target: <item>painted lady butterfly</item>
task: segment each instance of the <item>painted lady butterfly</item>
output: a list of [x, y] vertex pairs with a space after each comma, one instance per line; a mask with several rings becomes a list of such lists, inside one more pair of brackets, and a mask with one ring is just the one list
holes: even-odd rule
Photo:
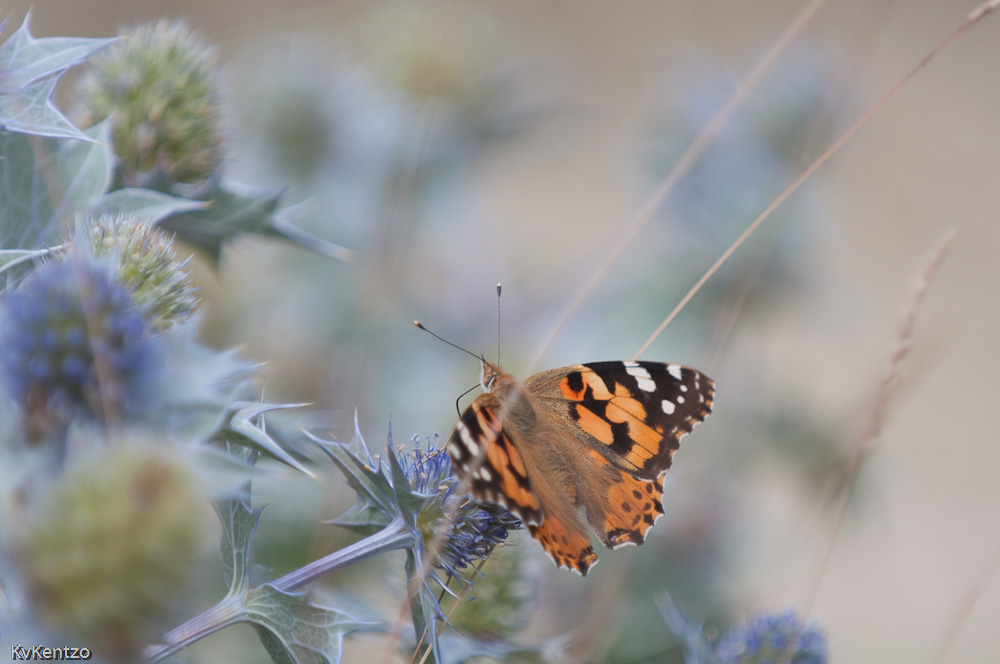
[[598, 561], [578, 508], [585, 508], [587, 521], [608, 549], [644, 542], [647, 531], [662, 514], [662, 480], [681, 438], [712, 411], [715, 383], [699, 371], [682, 365], [653, 362], [610, 361], [576, 365], [537, 373], [521, 383], [495, 365], [480, 357], [482, 394], [464, 411], [446, 445], [458, 476], [470, 480], [472, 495], [481, 500], [502, 505], [520, 518], [557, 565], [584, 574]]

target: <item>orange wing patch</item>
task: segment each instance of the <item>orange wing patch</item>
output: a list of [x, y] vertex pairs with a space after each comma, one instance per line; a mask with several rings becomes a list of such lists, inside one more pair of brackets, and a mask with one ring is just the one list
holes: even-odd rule
[[[478, 473], [478, 479], [488, 482], [492, 481], [500, 486], [500, 496], [490, 496], [494, 502], [499, 502], [528, 522], [536, 520], [531, 514], [541, 509], [538, 499], [527, 480], [528, 473], [520, 454], [505, 434], [501, 433], [495, 442], [487, 447], [487, 457]], [[493, 481], [493, 474], [499, 477]]]
[[574, 406], [577, 417], [576, 419], [578, 426], [591, 436], [601, 442], [610, 441], [614, 440], [611, 423], [591, 410], [578, 404]]
[[589, 401], [577, 403], [572, 406], [577, 424], [587, 433], [601, 443], [611, 448], [631, 467], [643, 468], [649, 460], [659, 455], [663, 444], [663, 434], [647, 424], [646, 411], [641, 402], [627, 395], [614, 397], [607, 401]]
[[[596, 504], [588, 505], [588, 515], [592, 525], [608, 548], [613, 549], [628, 545], [640, 545], [644, 540], [647, 532], [664, 512], [662, 505], [662, 478], [651, 481], [642, 481], [623, 471], [617, 470], [617, 476], [614, 481], [607, 485], [604, 495], [597, 497]], [[591, 455], [599, 462], [599, 453], [591, 451]]]
[[520, 453], [502, 428], [502, 423], [497, 414], [499, 403], [494, 396], [486, 394], [480, 397], [464, 412], [447, 444], [447, 448], [456, 472], [460, 477], [469, 477], [470, 491], [477, 499], [502, 505], [522, 519], [527, 524], [540, 523], [543, 517], [540, 503], [529, 479], [528, 470]]
[[[610, 419], [615, 422], [637, 422], [641, 424], [645, 423], [647, 419], [647, 411], [640, 401], [627, 394], [617, 394], [611, 399], [607, 413]], [[628, 391], [623, 388], [618, 391]]]
[[[591, 436], [608, 446], [615, 444], [628, 450], [622, 456], [625, 462], [637, 468], [642, 468], [648, 460], [659, 454], [663, 439], [663, 434], [647, 424], [649, 418], [645, 407], [624, 384], [615, 382], [613, 394], [607, 384], [596, 372], [583, 372], [564, 377], [559, 383], [559, 390], [566, 399], [582, 402], [572, 406], [577, 424]], [[625, 432], [613, 430], [614, 424], [624, 424], [627, 428]], [[601, 413], [595, 407], [599, 403]]]
[[579, 527], [571, 527], [554, 516], [546, 515], [542, 524], [529, 526], [532, 537], [539, 541], [543, 548], [559, 567], [576, 571], [582, 575], [586, 575], [590, 567], [597, 563], [598, 558], [585, 532], [580, 532]]
[[659, 455], [663, 442], [662, 428], [650, 426], [651, 419], [646, 407], [623, 382], [606, 380], [593, 370], [569, 373], [559, 381], [559, 391], [564, 398], [578, 402], [571, 407], [576, 423], [588, 434], [608, 447], [613, 447], [625, 464], [635, 468], [643, 468], [649, 460]]
[[[613, 396], [606, 384], [595, 372], [575, 372], [561, 379], [559, 384], [561, 392], [564, 398], [576, 401], [586, 398], [594, 398], [602, 400], [608, 400]], [[588, 395], [588, 387], [591, 392]]]
[[629, 453], [625, 455], [626, 460], [641, 468], [647, 460], [659, 454], [663, 439], [662, 434], [647, 424], [646, 411], [638, 400], [631, 397], [615, 397], [607, 406], [605, 413], [606, 417], [613, 423], [625, 424], [628, 429], [628, 437], [634, 443]]

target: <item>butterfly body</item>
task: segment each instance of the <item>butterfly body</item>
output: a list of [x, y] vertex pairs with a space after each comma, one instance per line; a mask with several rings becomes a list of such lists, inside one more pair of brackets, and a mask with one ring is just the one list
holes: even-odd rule
[[[520, 383], [498, 366], [481, 359], [481, 382], [484, 392], [464, 411], [447, 446], [457, 474], [470, 483], [470, 492], [478, 499], [503, 505], [522, 520], [557, 565], [585, 574], [598, 558], [588, 538], [591, 527], [608, 548], [642, 543], [649, 528], [662, 514], [662, 475], [668, 468], [681, 438], [710, 413], [714, 396], [714, 382], [699, 371], [676, 364], [613, 361], [582, 364], [541, 372]], [[580, 514], [580, 507], [585, 509], [586, 523]]]

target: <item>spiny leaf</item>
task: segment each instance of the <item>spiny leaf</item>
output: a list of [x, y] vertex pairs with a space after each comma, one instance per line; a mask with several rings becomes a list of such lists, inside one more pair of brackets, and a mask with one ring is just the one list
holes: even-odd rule
[[256, 366], [238, 358], [233, 350], [221, 352], [206, 348], [197, 341], [197, 328], [200, 320], [196, 316], [169, 329], [158, 336], [170, 361], [163, 369], [163, 374], [157, 382], [157, 412], [153, 415], [157, 425], [165, 427], [176, 437], [194, 441], [205, 442], [215, 438], [227, 428], [231, 413], [230, 403], [245, 387]]
[[392, 486], [383, 471], [380, 463], [369, 455], [355, 418], [355, 435], [351, 443], [343, 443], [336, 441], [325, 441], [305, 432], [344, 474], [346, 480], [357, 495], [357, 503], [340, 517], [326, 522], [329, 524], [341, 526], [363, 534], [371, 534], [380, 530], [398, 516], [398, 511], [392, 499]]
[[142, 221], [154, 224], [172, 215], [207, 208], [211, 204], [172, 196], [153, 190], [138, 188], [126, 188], [110, 192], [92, 201], [89, 207], [90, 212], [95, 215], [106, 213], [114, 215], [121, 214], [129, 214]]
[[409, 526], [416, 528], [416, 518], [421, 506], [425, 500], [426, 496], [412, 490], [410, 483], [396, 454], [392, 449], [391, 436], [391, 431], [387, 445], [386, 462], [389, 467], [395, 506], [399, 507], [401, 513]]
[[369, 534], [380, 529], [396, 518], [401, 518], [410, 529], [416, 530], [416, 517], [427, 496], [414, 491], [392, 446], [390, 433], [385, 459], [372, 458], [358, 426], [357, 417], [355, 417], [355, 432], [352, 442], [325, 441], [306, 433], [341, 470], [349, 484], [357, 494], [357, 503], [340, 517], [326, 523], [343, 526], [364, 534]]
[[350, 255], [349, 251], [290, 225], [278, 211], [281, 193], [266, 192], [229, 182], [219, 185], [204, 198], [207, 205], [204, 209], [181, 212], [167, 217], [159, 224], [161, 228], [204, 250], [215, 262], [219, 260], [223, 244], [243, 234], [251, 234], [283, 238], [318, 253], [344, 259]]
[[[443, 662], [438, 634], [444, 616], [440, 604], [432, 591], [428, 583], [420, 583], [415, 594], [411, 595], [410, 607], [416, 636], [418, 642], [423, 639], [421, 649], [430, 648], [433, 654], [433, 662]], [[421, 567], [419, 556], [415, 554], [414, 550], [410, 548], [407, 552], [407, 557], [405, 566], [407, 577], [413, 583]]]
[[0, 290], [6, 289], [7, 284], [31, 270], [38, 262], [59, 251], [65, 247], [55, 247], [50, 249], [28, 250], [11, 249], [7, 250], [0, 250]]
[[283, 208], [274, 215], [271, 228], [269, 234], [285, 239], [317, 253], [332, 258], [345, 261], [353, 260], [355, 252], [342, 246], [318, 237], [299, 228], [291, 222], [291, 211], [295, 208]]
[[294, 458], [260, 426], [255, 422], [263, 413], [279, 409], [300, 408], [308, 404], [271, 404], [259, 402], [237, 401], [230, 405], [235, 410], [228, 424], [228, 430], [237, 436], [225, 436], [229, 442], [252, 446], [270, 456], [311, 477], [316, 477], [313, 473]]
[[91, 143], [95, 139], [80, 131], [52, 104], [51, 97], [60, 76], [70, 67], [83, 61], [95, 52], [116, 39], [52, 38], [36, 39], [30, 34], [30, 12], [18, 30], [0, 45], [0, 127], [8, 131], [25, 133], [55, 138], [72, 138]]
[[4, 130], [54, 138], [70, 138], [84, 140], [90, 140], [57, 109], [51, 104], [51, 98], [58, 82], [58, 78], [51, 78], [26, 85], [16, 93], [0, 94], [0, 125]]
[[229, 591], [229, 596], [240, 596], [246, 593], [253, 583], [253, 578], [252, 543], [262, 510], [251, 510], [242, 498], [230, 498], [216, 501], [214, 506], [219, 516], [223, 531], [221, 549], [224, 571], [224, 579]]
[[[61, 233], [73, 223], [77, 215], [85, 210], [92, 199], [105, 191], [110, 184], [112, 159], [107, 142], [64, 141], [19, 133], [0, 131], [0, 217], [5, 221], [0, 228], [0, 246], [7, 248], [33, 249], [57, 243]], [[106, 136], [107, 125], [102, 123], [89, 129], [87, 134], [97, 139]]]
[[62, 141], [57, 156], [66, 187], [64, 198], [60, 205], [68, 214], [72, 212], [74, 218], [80, 215], [92, 200], [107, 190], [111, 182], [113, 166], [113, 159], [110, 147], [110, 123], [105, 121], [86, 129], [85, 135], [94, 139], [95, 143], [84, 143], [76, 141]]
[[245, 608], [245, 616], [252, 624], [275, 664], [335, 664], [341, 661], [343, 636], [368, 625], [342, 612], [316, 605], [308, 601], [304, 593], [284, 593], [269, 585], [264, 585], [249, 592]]

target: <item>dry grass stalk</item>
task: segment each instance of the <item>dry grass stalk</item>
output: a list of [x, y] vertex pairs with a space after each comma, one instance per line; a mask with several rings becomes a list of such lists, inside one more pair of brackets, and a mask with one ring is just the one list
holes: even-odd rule
[[913, 348], [917, 317], [924, 301], [930, 284], [944, 260], [958, 233], [958, 226], [953, 226], [947, 230], [936, 243], [929, 259], [917, 276], [903, 315], [896, 339], [896, 345], [892, 352], [886, 372], [873, 399], [869, 414], [852, 445], [853, 450], [848, 468], [848, 477], [826, 549], [819, 567], [816, 582], [811, 591], [807, 605], [811, 607], [814, 602], [840, 532], [857, 483], [857, 479], [863, 462], [870, 451], [873, 443], [883, 430], [893, 399], [899, 388], [907, 360]]

